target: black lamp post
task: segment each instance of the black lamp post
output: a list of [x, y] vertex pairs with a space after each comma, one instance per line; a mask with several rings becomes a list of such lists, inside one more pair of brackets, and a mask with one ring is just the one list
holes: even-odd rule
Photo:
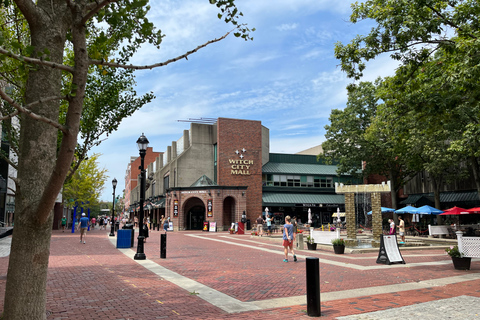
[[112, 216], [111, 221], [112, 225], [111, 227], [111, 231], [109, 235], [110, 236], [115, 236], [114, 227], [115, 229], [115, 223], [114, 219], [115, 215], [115, 190], [117, 185], [117, 181], [115, 177], [112, 181], [113, 190], [113, 194], [112, 211]]
[[135, 260], [143, 260], [147, 258], [144, 252], [144, 247], [143, 224], [144, 214], [143, 209], [145, 194], [145, 180], [144, 159], [149, 142], [142, 132], [142, 135], [138, 139], [136, 143], [138, 147], [141, 159], [141, 164], [139, 168], [140, 170], [140, 198], [139, 200], [140, 204], [139, 221], [138, 219], [139, 229], [139, 235], [137, 239], [137, 252], [134, 257]]

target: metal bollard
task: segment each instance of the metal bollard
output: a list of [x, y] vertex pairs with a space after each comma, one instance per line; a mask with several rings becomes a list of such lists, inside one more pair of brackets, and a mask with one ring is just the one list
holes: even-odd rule
[[307, 304], [307, 315], [313, 317], [320, 317], [321, 313], [320, 302], [320, 283], [319, 262], [319, 258], [307, 257], [306, 260], [306, 282]]
[[166, 246], [167, 234], [165, 233], [163, 234], [161, 234], [161, 238], [160, 249], [161, 250], [160, 254], [160, 258], [166, 259]]

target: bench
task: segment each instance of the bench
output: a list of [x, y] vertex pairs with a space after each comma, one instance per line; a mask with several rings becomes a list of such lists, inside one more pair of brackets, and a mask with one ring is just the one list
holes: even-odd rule
[[444, 225], [440, 225], [436, 226], [428, 225], [429, 231], [429, 235], [433, 236], [434, 235], [449, 235], [450, 233], [448, 229], [451, 226]]
[[314, 239], [314, 243], [323, 244], [331, 244], [331, 240], [336, 239], [337, 237], [337, 232], [327, 231], [321, 231], [311, 230], [310, 234], [313, 239]]

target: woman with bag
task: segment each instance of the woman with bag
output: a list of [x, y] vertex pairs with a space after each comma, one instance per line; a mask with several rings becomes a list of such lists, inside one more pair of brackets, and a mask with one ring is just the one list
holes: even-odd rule
[[147, 218], [144, 218], [143, 225], [143, 229], [144, 241], [145, 243], [148, 237], [149, 237], [148, 222]]

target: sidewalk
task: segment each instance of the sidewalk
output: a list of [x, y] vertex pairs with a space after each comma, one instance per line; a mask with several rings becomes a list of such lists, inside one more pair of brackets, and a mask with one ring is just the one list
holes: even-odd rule
[[[377, 253], [334, 255], [332, 250], [298, 251], [299, 262], [284, 263], [281, 240], [223, 233], [191, 232], [172, 232], [167, 234], [167, 259], [160, 259], [160, 231], [151, 231], [145, 247], [146, 261], [133, 260], [136, 249], [116, 249], [113, 237], [108, 236], [110, 230], [95, 230], [87, 233], [86, 244], [79, 243], [79, 233], [54, 231], [52, 236], [47, 295], [47, 319], [270, 319], [274, 318], [307, 319], [305, 261], [306, 256], [320, 257], [321, 319], [450, 319], [480, 319], [480, 260], [472, 259], [471, 271], [456, 271], [443, 249], [402, 251], [406, 265], [376, 265]], [[8, 257], [0, 257], [0, 309], [3, 305]], [[6, 238], [0, 240], [0, 254], [2, 250]]]

